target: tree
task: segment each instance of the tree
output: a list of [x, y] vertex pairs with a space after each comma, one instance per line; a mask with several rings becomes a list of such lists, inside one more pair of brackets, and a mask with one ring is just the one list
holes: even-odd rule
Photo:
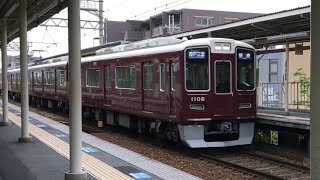
[[302, 97], [299, 99], [297, 99], [296, 103], [293, 103], [299, 105], [304, 105], [308, 107], [310, 107], [310, 77], [307, 77], [306, 73], [304, 73], [302, 68], [298, 68], [296, 72], [294, 73], [294, 77], [298, 77], [298, 89], [297, 93], [299, 93], [298, 96], [298, 97]]

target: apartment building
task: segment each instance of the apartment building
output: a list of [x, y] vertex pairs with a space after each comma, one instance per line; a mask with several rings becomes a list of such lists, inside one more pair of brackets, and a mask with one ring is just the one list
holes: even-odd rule
[[[118, 41], [116, 40], [135, 41], [169, 35], [177, 33], [189, 31], [193, 30], [217, 25], [257, 16], [262, 14], [254, 13], [241, 12], [219, 11], [207, 10], [185, 9], [178, 10], [172, 10], [167, 12], [163, 12], [153, 16], [143, 21], [133, 20], [128, 20], [124, 22], [107, 21], [107, 42]], [[116, 39], [122, 36], [122, 39]], [[120, 25], [122, 28], [119, 29]]]

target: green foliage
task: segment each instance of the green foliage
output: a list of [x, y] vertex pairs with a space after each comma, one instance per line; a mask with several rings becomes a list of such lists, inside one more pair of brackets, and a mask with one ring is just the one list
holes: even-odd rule
[[293, 104], [301, 105], [304, 105], [308, 107], [310, 107], [310, 77], [307, 77], [306, 73], [304, 73], [302, 68], [298, 68], [296, 72], [294, 73], [294, 77], [298, 77], [298, 82], [299, 94], [300, 92], [299, 96], [304, 98], [302, 98]]
[[266, 144], [277, 145], [279, 144], [278, 131], [274, 131], [265, 129], [257, 129], [255, 133], [254, 141]]
[[270, 143], [271, 139], [270, 133], [267, 131], [261, 130], [257, 130], [256, 133], [255, 137], [255, 141], [263, 143], [268, 144]]

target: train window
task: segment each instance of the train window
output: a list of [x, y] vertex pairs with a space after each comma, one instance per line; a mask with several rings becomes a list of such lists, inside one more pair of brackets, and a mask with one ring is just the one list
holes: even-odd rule
[[185, 50], [185, 84], [186, 90], [197, 90], [208, 91], [209, 89], [209, 49], [207, 48], [194, 48], [190, 49]]
[[215, 64], [215, 92], [218, 94], [230, 94], [231, 92], [231, 62], [229, 61], [216, 61]]
[[136, 77], [135, 72], [135, 66], [123, 66], [121, 67], [116, 67], [115, 77], [116, 79], [116, 88], [119, 89], [135, 89], [135, 81]]
[[109, 67], [105, 67], [105, 87], [111, 88], [111, 68]]
[[42, 73], [40, 72], [35, 72], [35, 84], [42, 84]]
[[143, 70], [143, 88], [146, 89], [153, 89], [153, 66], [152, 64], [146, 63], [145, 65], [144, 63]]
[[65, 86], [66, 85], [65, 78], [66, 71], [59, 71], [59, 85], [61, 86]]
[[31, 72], [28, 77], [28, 84], [32, 84], [32, 72]]
[[165, 89], [165, 64], [161, 63], [163, 64], [160, 64], [159, 69], [159, 79], [160, 87], [160, 91], [164, 91]]
[[171, 64], [171, 73], [170, 71], [171, 75], [171, 90], [174, 91], [175, 91], [176, 87], [176, 75], [175, 64]]
[[46, 85], [53, 85], [54, 83], [54, 72], [46, 72]]
[[254, 82], [255, 68], [254, 64], [255, 56], [254, 58], [255, 55], [253, 50], [239, 49], [237, 49], [237, 61], [236, 59], [237, 67], [237, 90], [243, 91], [250, 90], [254, 90], [255, 86], [254, 87], [255, 80]]
[[99, 87], [99, 82], [100, 84], [99, 78], [99, 74], [100, 70], [98, 69], [87, 69], [86, 72], [86, 86], [89, 87]]

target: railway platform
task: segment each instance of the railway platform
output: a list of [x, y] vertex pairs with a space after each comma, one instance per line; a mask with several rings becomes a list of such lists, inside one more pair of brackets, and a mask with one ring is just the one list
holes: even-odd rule
[[291, 128], [310, 131], [310, 113], [306, 112], [303, 112], [289, 111], [289, 114], [287, 114], [283, 111], [279, 110], [259, 109], [257, 111], [257, 123], [264, 125], [278, 126], [280, 127], [287, 128]]
[[[32, 112], [31, 111], [29, 116], [30, 122], [30, 133], [33, 138], [34, 143], [18, 143], [18, 139], [20, 135], [20, 107], [10, 104], [9, 105], [8, 119], [12, 122], [12, 126], [0, 127], [0, 180], [13, 179], [42, 179], [51, 180], [64, 179], [65, 174], [69, 169], [69, 126], [57, 122]], [[89, 134], [82, 132], [82, 146], [83, 168], [88, 174], [88, 179], [108, 179], [112, 180], [141, 179], [159, 180], [164, 179], [186, 179], [194, 180], [199, 178], [182, 171], [129, 150], [97, 138]], [[0, 114], [0, 118], [2, 118], [2, 108]]]

